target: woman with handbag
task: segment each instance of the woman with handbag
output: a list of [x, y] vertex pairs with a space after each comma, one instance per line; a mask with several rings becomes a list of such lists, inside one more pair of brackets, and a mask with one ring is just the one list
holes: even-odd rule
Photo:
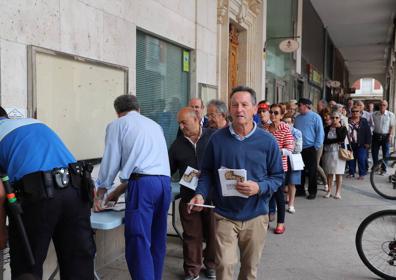
[[333, 180], [334, 174], [336, 177], [336, 192], [334, 196], [335, 199], [341, 199], [341, 193], [342, 177], [345, 171], [346, 160], [339, 156], [340, 145], [344, 143], [347, 135], [347, 128], [341, 125], [341, 113], [337, 112], [333, 112], [331, 115], [332, 123], [331, 125], [325, 127], [324, 148], [323, 158], [322, 159], [324, 171], [327, 173], [328, 193], [323, 197], [328, 198], [332, 196], [331, 192], [333, 184]]
[[[289, 163], [288, 170], [286, 174], [285, 184], [287, 185], [288, 189], [287, 195], [288, 207], [287, 211], [292, 214], [295, 213], [295, 205], [294, 207], [296, 189], [295, 186], [301, 184], [301, 170], [294, 170], [292, 162], [295, 156], [300, 156], [302, 161], [301, 153], [303, 144], [302, 134], [301, 131], [293, 127], [294, 121], [294, 117], [292, 114], [286, 113], [283, 119], [284, 122], [289, 125], [290, 131], [294, 139], [295, 144], [294, 149], [292, 153], [289, 157]], [[303, 166], [302, 169], [303, 171]]]

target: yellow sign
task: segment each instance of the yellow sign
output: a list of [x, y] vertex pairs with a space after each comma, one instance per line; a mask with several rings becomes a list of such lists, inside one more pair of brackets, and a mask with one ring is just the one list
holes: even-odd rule
[[190, 58], [189, 51], [185, 50], [183, 50], [183, 72], [189, 72], [190, 68]]
[[321, 84], [321, 77], [320, 73], [315, 70], [313, 70], [312, 75], [312, 81], [318, 84]]

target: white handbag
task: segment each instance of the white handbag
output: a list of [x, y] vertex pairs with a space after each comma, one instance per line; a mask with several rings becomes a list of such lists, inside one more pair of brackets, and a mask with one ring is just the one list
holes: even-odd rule
[[292, 154], [289, 156], [291, 168], [294, 172], [295, 171], [303, 170], [305, 165], [304, 164], [302, 157], [303, 156], [299, 153], [297, 154]]

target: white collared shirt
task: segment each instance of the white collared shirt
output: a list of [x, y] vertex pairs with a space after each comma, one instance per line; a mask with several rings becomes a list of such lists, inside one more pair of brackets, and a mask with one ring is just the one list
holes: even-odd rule
[[395, 124], [395, 117], [393, 113], [387, 110], [382, 115], [380, 111], [375, 111], [372, 116], [374, 124], [374, 133], [383, 134], [387, 134], [390, 132], [390, 128], [394, 126]]
[[233, 127], [232, 123], [230, 123], [229, 128], [229, 130], [232, 136], [236, 138], [237, 140], [242, 141], [250, 137], [255, 131], [257, 127], [257, 125], [254, 121], [253, 123], [253, 129], [245, 136], [241, 136], [235, 132], [234, 128]]
[[101, 163], [98, 178], [95, 183], [97, 187], [111, 188], [114, 180], [118, 172], [120, 172], [120, 179], [122, 182], [127, 181], [132, 173], [136, 173], [150, 175], [157, 175], [170, 176], [170, 171], [168, 153], [163, 131], [160, 125], [148, 118], [135, 111], [132, 111], [125, 115], [111, 122], [106, 128], [105, 149]]

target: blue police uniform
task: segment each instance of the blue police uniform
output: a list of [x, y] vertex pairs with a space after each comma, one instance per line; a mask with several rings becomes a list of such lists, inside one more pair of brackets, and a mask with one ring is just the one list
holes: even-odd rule
[[41, 279], [43, 271], [42, 266], [46, 258], [49, 245], [52, 238], [57, 253], [61, 279], [93, 279], [93, 262], [95, 251], [95, 245], [90, 224], [90, 205], [88, 201], [83, 199], [83, 191], [80, 184], [76, 181], [70, 181], [61, 188], [56, 184], [52, 173], [54, 169], [59, 168], [69, 169], [69, 164], [76, 163], [75, 159], [65, 146], [59, 137], [46, 125], [34, 119], [26, 119], [12, 120], [0, 117], [0, 169], [8, 174], [11, 183], [15, 188], [23, 210], [22, 218], [33, 252], [36, 264], [31, 268], [25, 254], [24, 248], [17, 233], [15, 221], [10, 216], [10, 232], [9, 236], [11, 273], [13, 279], [24, 273], [32, 274]]

